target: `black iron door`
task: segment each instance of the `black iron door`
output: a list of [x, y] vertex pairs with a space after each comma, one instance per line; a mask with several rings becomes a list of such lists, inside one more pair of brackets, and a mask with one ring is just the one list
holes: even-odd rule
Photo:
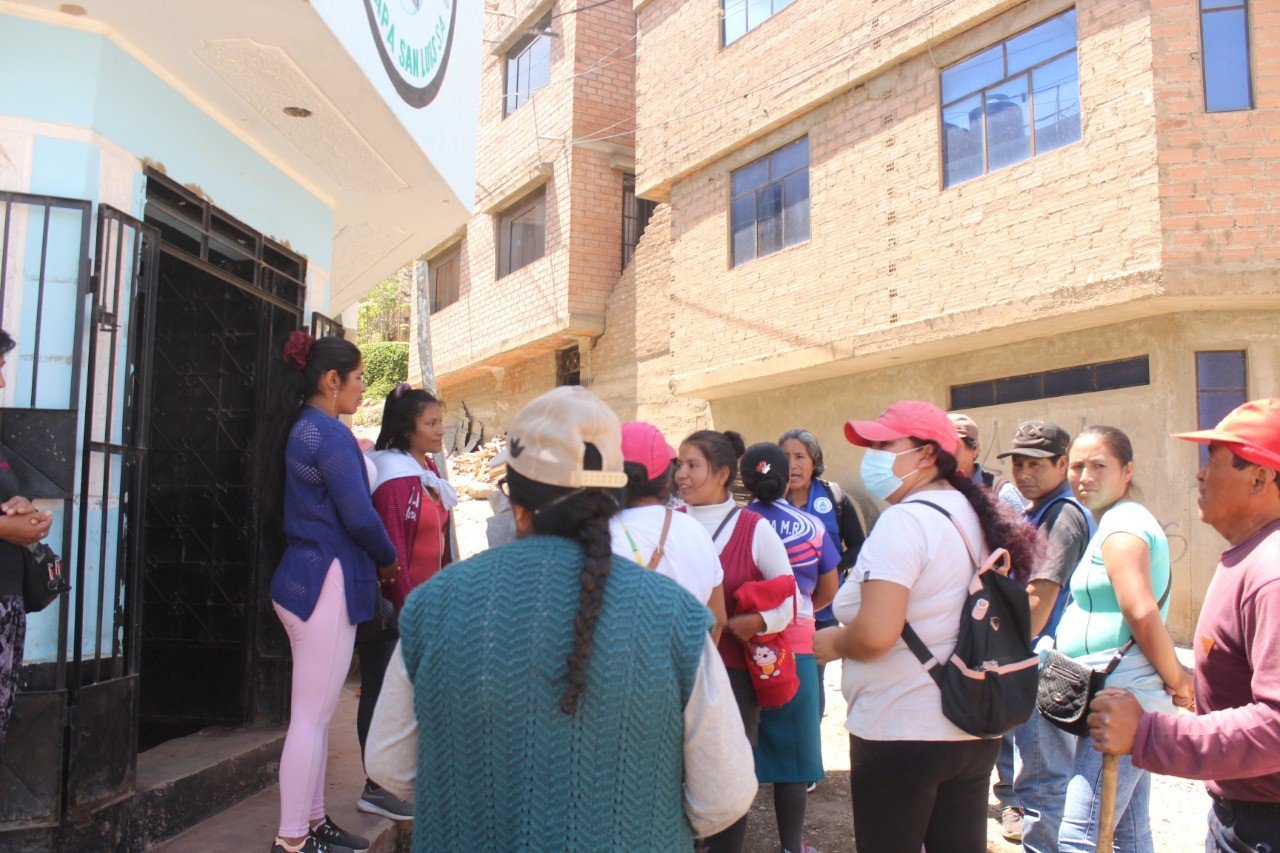
[[251, 294], [190, 262], [165, 252], [160, 260], [154, 373], [151, 392], [152, 450], [148, 471], [143, 610], [142, 701], [143, 746], [213, 725], [240, 725], [245, 719], [245, 644], [248, 634], [255, 561], [248, 477], [257, 408], [255, 386], [262, 335], [262, 302]]

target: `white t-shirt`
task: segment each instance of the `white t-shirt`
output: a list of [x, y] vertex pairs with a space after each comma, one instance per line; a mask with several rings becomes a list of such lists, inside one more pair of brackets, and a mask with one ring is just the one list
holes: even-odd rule
[[[703, 526], [685, 513], [673, 510], [662, 558], [655, 569], [657, 573], [676, 581], [702, 603], [707, 603], [714, 588], [723, 582], [723, 571], [717, 552], [708, 533]], [[667, 510], [661, 506], [646, 506], [621, 510], [610, 520], [610, 528], [613, 554], [647, 565], [658, 546]], [[640, 555], [638, 560], [627, 535], [628, 531]]]
[[[954, 489], [920, 491], [882, 513], [862, 547], [857, 562], [833, 601], [833, 614], [846, 625], [859, 613], [862, 581], [885, 580], [909, 588], [906, 618], [938, 661], [948, 660], [957, 641], [960, 615], [976, 565], [951, 521], [932, 508], [910, 506], [921, 499], [946, 509], [957, 520], [976, 549], [984, 547], [979, 520], [966, 498]], [[942, 713], [940, 690], [900, 637], [888, 653], [871, 662], [843, 660], [842, 690], [849, 705], [846, 730], [866, 740], [957, 741], [975, 739], [950, 723]]]

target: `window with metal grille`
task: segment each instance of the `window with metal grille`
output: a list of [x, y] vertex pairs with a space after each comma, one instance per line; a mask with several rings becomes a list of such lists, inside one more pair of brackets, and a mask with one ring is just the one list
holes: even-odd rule
[[950, 186], [1080, 140], [1081, 128], [1076, 22], [1074, 8], [984, 50], [941, 71], [941, 119], [945, 186]]
[[806, 240], [810, 237], [809, 192], [809, 153], [808, 138], [804, 137], [732, 172], [731, 179], [731, 195], [732, 265], [736, 266]]
[[1205, 107], [1208, 112], [1248, 110], [1254, 107], [1250, 68], [1249, 14], [1245, 0], [1200, 0], [1200, 16]]
[[722, 28], [723, 45], [727, 46], [758, 26], [791, 4], [792, 0], [722, 0], [723, 23]]
[[950, 409], [957, 410], [1021, 402], [1131, 387], [1144, 386], [1150, 383], [1149, 356], [1142, 356], [1116, 361], [1088, 364], [1050, 371], [1020, 375], [954, 386], [950, 390]]
[[545, 189], [540, 189], [534, 194], [523, 199], [501, 214], [499, 220], [499, 251], [497, 276], [501, 278], [542, 257], [545, 250]]
[[460, 292], [460, 265], [462, 244], [461, 241], [429, 261], [430, 306], [433, 313], [438, 311], [458, 301]]
[[[1246, 354], [1243, 350], [1209, 351], [1196, 353], [1197, 406], [1197, 428], [1202, 430], [1214, 428], [1226, 415], [1247, 401]], [[1206, 445], [1201, 447], [1202, 465], [1208, 459], [1208, 449]]]
[[557, 375], [556, 382], [557, 386], [572, 385], [581, 385], [580, 361], [580, 348], [576, 345], [556, 352], [556, 369]]
[[535, 92], [549, 83], [551, 58], [550, 12], [533, 27], [534, 31], [516, 43], [506, 54], [504, 116], [509, 115], [531, 99]]
[[625, 269], [631, 260], [656, 206], [655, 202], [637, 197], [635, 193], [635, 175], [624, 175], [623, 182], [622, 261], [622, 268]]

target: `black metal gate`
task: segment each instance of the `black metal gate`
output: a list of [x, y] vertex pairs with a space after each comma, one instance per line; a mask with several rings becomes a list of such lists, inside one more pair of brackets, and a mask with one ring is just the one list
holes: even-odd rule
[[70, 686], [72, 713], [68, 730], [66, 813], [71, 820], [82, 818], [134, 792], [136, 774], [139, 641], [137, 600], [141, 565], [140, 536], [145, 527], [146, 503], [144, 494], [149, 428], [147, 401], [155, 320], [155, 292], [159, 239], [158, 230], [108, 205], [99, 206], [88, 341], [79, 523], [75, 583], [82, 592], [74, 612]]
[[[90, 277], [89, 255], [91, 204], [87, 201], [0, 191], [0, 326], [8, 328], [18, 345], [8, 356], [8, 388], [0, 414], [0, 438], [24, 494], [55, 514], [48, 542], [62, 555], [68, 568], [77, 565], [74, 545], [77, 433], [81, 403], [81, 341]], [[85, 605], [84, 587], [79, 587], [50, 609], [28, 618], [28, 651], [0, 768], [0, 828], [51, 826], [61, 822], [68, 754], [65, 741], [66, 726], [73, 715], [67, 664], [69, 614]], [[55, 635], [53, 646], [39, 639]]]

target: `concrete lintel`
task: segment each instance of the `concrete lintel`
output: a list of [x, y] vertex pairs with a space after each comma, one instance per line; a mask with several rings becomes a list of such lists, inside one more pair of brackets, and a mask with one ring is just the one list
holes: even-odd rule
[[503, 56], [522, 38], [530, 31], [533, 27], [554, 5], [554, 0], [541, 0], [529, 8], [524, 15], [511, 21], [501, 35], [490, 47], [490, 53], [494, 56]]
[[547, 160], [537, 164], [531, 172], [496, 190], [490, 198], [479, 209], [480, 213], [492, 215], [499, 212], [521, 197], [539, 186], [548, 182], [553, 174], [553, 164]]
[[1189, 311], [1280, 310], [1280, 273], [1265, 271], [1274, 285], [1267, 291], [1251, 272], [1228, 283], [1219, 278], [1217, 292], [1209, 293], [1188, 286], [1199, 278], [1193, 271], [1168, 272], [1152, 270], [1078, 287], [1067, 287], [1027, 301], [1021, 316], [1036, 318], [994, 328], [990, 322], [1002, 313], [988, 307], [881, 328], [830, 343], [714, 369], [681, 373], [673, 378], [677, 396], [707, 399], [718, 399], [902, 365], [977, 350], [1160, 315]]
[[463, 376], [473, 375], [491, 368], [504, 368], [538, 355], [548, 354], [566, 346], [571, 346], [583, 339], [589, 340], [604, 334], [604, 318], [602, 314], [574, 312], [499, 340], [466, 358], [462, 363], [443, 363], [437, 367], [437, 382], [453, 384]]
[[456, 229], [448, 236], [434, 245], [420, 256], [421, 259], [429, 262], [446, 250], [453, 247], [456, 243], [465, 237], [467, 230], [466, 224]]

